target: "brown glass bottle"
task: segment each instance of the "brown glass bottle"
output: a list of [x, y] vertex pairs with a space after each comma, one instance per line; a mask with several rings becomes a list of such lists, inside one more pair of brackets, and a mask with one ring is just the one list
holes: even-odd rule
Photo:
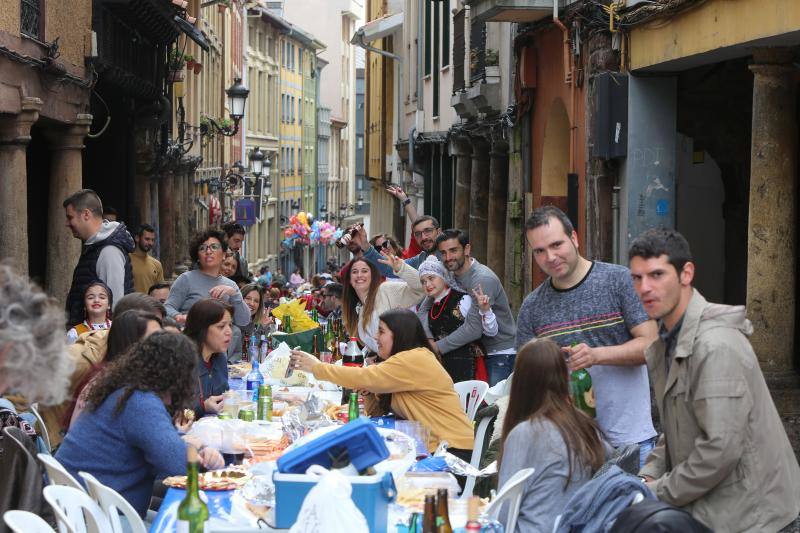
[[425, 496], [422, 533], [437, 533], [436, 524], [435, 496], [431, 494]]
[[437, 515], [436, 519], [437, 533], [453, 533], [453, 530], [449, 520], [448, 497], [448, 489], [437, 489]]

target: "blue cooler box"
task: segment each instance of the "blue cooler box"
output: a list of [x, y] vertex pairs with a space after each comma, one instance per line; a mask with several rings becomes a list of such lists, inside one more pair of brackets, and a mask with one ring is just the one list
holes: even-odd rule
[[[397, 492], [391, 473], [387, 473], [370, 476], [347, 476], [352, 486], [352, 500], [365, 517], [371, 533], [387, 533], [388, 504], [395, 500]], [[274, 472], [273, 479], [276, 492], [275, 527], [279, 529], [288, 529], [294, 524], [307, 494], [318, 481], [318, 477], [304, 474], [289, 474]]]
[[359, 472], [388, 458], [390, 454], [383, 439], [368, 418], [359, 418], [286, 453], [277, 460], [277, 468], [279, 472], [284, 473], [304, 474], [310, 465], [319, 465], [328, 469], [332, 467], [331, 455], [337, 455], [345, 449], [347, 449], [351, 463]]

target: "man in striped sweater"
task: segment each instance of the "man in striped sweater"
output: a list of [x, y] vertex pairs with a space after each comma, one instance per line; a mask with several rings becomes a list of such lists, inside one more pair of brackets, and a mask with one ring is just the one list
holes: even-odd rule
[[644, 351], [657, 335], [656, 323], [648, 318], [633, 288], [630, 272], [627, 267], [585, 259], [579, 254], [577, 233], [568, 217], [557, 207], [545, 206], [535, 210], [525, 223], [526, 237], [538, 265], [549, 277], [524, 299], [518, 316], [516, 344], [518, 349], [533, 338], [549, 337], [563, 348], [572, 372], [584, 368], [591, 374], [596, 403], [597, 421], [610, 443], [616, 447], [638, 442], [642, 465], [655, 442], [656, 433], [652, 424], [650, 394]]

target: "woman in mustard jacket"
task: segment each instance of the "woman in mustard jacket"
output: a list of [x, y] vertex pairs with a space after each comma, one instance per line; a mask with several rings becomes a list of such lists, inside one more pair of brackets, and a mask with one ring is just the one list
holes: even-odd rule
[[448, 451], [469, 461], [474, 441], [473, 427], [460, 404], [459, 397], [453, 387], [453, 381], [432, 352], [425, 332], [416, 314], [406, 309], [394, 309], [380, 315], [376, 338], [380, 363], [364, 367], [346, 367], [323, 363], [313, 356], [301, 351], [293, 351], [291, 361], [294, 368], [310, 372], [318, 379], [335, 383], [343, 387], [368, 392], [365, 403], [369, 416], [377, 416], [386, 414], [387, 407], [400, 418], [417, 421], [430, 429], [428, 448], [432, 453], [443, 439], [449, 443]]

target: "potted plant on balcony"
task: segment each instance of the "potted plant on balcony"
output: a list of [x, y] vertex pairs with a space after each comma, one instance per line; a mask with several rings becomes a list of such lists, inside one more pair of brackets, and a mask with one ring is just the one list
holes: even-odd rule
[[231, 2], [231, 0], [219, 0], [218, 4], [217, 5], [219, 13], [224, 13], [225, 10], [232, 7]]
[[499, 54], [497, 50], [491, 49], [486, 49], [484, 62], [485, 66], [485, 75], [487, 83], [493, 83], [498, 82], [500, 77], [499, 58]]
[[183, 81], [184, 77], [184, 67], [186, 63], [186, 59], [183, 53], [176, 49], [175, 49], [170, 52], [167, 65], [169, 70], [168, 77], [168, 81], [172, 83]]
[[193, 67], [193, 69], [195, 74], [199, 74], [202, 70], [203, 66], [199, 61], [195, 60]]
[[194, 57], [190, 54], [184, 54], [184, 59], [186, 64], [187, 70], [193, 70], [194, 65], [195, 61]]

